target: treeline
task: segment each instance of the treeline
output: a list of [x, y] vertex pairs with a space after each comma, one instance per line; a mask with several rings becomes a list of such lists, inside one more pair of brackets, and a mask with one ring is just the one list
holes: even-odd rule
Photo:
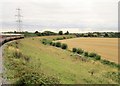
[[13, 31], [15, 32], [6, 32], [9, 33], [13, 33], [20, 34], [24, 34], [25, 37], [29, 37], [40, 36], [45, 36], [58, 35], [69, 35], [70, 34], [67, 30], [64, 34], [63, 31], [60, 31], [57, 33], [50, 31], [38, 32], [40, 31], [30, 32], [27, 31], [23, 32], [19, 32]]
[[57, 47], [63, 49], [67, 49], [68, 48], [67, 44], [59, 42], [52, 42], [51, 40], [43, 39], [42, 38], [42, 42], [41, 40], [42, 44], [47, 45], [49, 45]]
[[95, 32], [81, 33], [69, 33], [69, 31], [66, 31], [64, 34], [63, 31], [58, 31], [58, 33], [57, 33], [50, 31], [38, 32], [40, 31], [30, 32], [26, 32], [28, 31], [23, 32], [19, 32], [13, 31], [15, 32], [6, 32], [9, 33], [13, 33], [24, 34], [25, 37], [29, 37], [38, 36], [45, 36], [58, 35], [76, 35], [76, 37], [103, 37], [116, 38], [120, 38], [120, 32]]
[[103, 37], [116, 38], [120, 38], [120, 32], [89, 32], [87, 33], [74, 33], [74, 35], [76, 35], [78, 37]]

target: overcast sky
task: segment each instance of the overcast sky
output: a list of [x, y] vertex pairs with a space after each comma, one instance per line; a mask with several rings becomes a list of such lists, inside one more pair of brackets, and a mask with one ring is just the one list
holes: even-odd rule
[[1, 14], [0, 19], [1, 31], [13, 31], [17, 29], [17, 23], [15, 22], [17, 18], [15, 16], [17, 13], [16, 8], [22, 8], [21, 13], [23, 16], [22, 21], [23, 19], [22, 26], [22, 30], [27, 31], [36, 31], [36, 30], [40, 31], [49, 30], [57, 32], [60, 30], [67, 31], [65, 30], [69, 30], [71, 32], [80, 32], [99, 31], [118, 31], [118, 1], [120, 0], [1, 0], [0, 3], [0, 16]]

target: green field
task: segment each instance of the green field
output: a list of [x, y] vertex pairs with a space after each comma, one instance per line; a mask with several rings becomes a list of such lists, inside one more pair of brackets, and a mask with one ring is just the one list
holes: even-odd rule
[[[8, 81], [12, 83], [15, 83], [21, 77], [20, 73], [24, 71], [24, 72], [33, 71], [37, 73], [41, 73], [41, 71], [45, 73], [46, 75], [50, 76], [54, 76], [58, 78], [61, 84], [117, 84], [118, 82], [118, 70], [116, 67], [112, 67], [108, 65], [104, 65], [97, 61], [87, 59], [87, 61], [83, 61], [79, 59], [79, 57], [75, 55], [71, 52], [69, 50], [65, 50], [51, 46], [47, 45], [44, 45], [39, 41], [44, 38], [49, 39], [53, 39], [58, 37], [58, 36], [46, 36], [44, 37], [38, 37], [28, 38], [22, 39], [17, 41], [17, 43], [14, 42], [6, 44], [4, 51], [4, 64], [6, 68], [5, 74], [7, 78]], [[29, 58], [29, 61], [27, 61], [22, 58], [13, 58], [13, 52], [15, 51], [22, 52], [22, 54], [23, 54]], [[93, 73], [93, 74], [90, 73], [94, 72]], [[16, 46], [17, 44], [17, 48]]]

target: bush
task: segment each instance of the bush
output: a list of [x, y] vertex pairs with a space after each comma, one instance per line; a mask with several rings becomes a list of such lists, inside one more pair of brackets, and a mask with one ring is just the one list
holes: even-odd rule
[[42, 43], [46, 45], [47, 43], [47, 39], [42, 39]]
[[89, 57], [96, 57], [96, 53], [93, 53], [93, 52], [89, 54]]
[[59, 33], [59, 35], [63, 35], [63, 31], [59, 31], [58, 35]]
[[84, 51], [82, 49], [78, 48], [77, 51], [78, 54], [82, 54]]
[[57, 47], [61, 47], [61, 43], [60, 42], [56, 42], [55, 45]]
[[101, 58], [101, 56], [100, 55], [96, 55], [95, 59], [98, 60], [102, 59]]
[[63, 37], [63, 39], [66, 39], [66, 37]]
[[57, 40], [63, 40], [63, 38], [61, 37], [57, 38], [55, 39]]
[[54, 41], [52, 44], [52, 46], [55, 46], [56, 45]]
[[52, 45], [54, 43], [52, 41], [48, 44]]
[[88, 57], [88, 52], [84, 52], [84, 56]]
[[73, 47], [72, 52], [77, 52], [77, 50], [78, 49], [74, 48]]
[[61, 46], [62, 49], [67, 49], [68, 48], [67, 44], [64, 44], [64, 42]]
[[31, 72], [23, 74], [20, 78], [15, 84], [21, 86], [30, 86], [28, 85], [32, 86], [30, 85], [35, 85], [39, 84], [40, 86], [44, 85], [42, 86], [46, 86], [48, 84], [59, 84], [60, 82], [58, 78], [51, 76], [46, 76], [44, 73], [40, 73]]
[[42, 43], [46, 45], [47, 44], [48, 44], [52, 45], [52, 41], [51, 40], [43, 39], [42, 38]]
[[13, 54], [14, 59], [15, 58], [19, 58], [23, 57], [23, 54], [22, 53], [18, 51], [14, 51]]

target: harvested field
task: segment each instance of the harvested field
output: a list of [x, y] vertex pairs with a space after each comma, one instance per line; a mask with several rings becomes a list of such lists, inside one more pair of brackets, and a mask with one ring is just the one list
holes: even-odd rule
[[74, 47], [77, 48], [81, 48], [87, 51], [91, 52], [95, 52], [102, 56], [102, 58], [104, 58], [108, 60], [113, 61], [117, 63], [118, 63], [118, 39], [116, 38], [75, 38], [73, 39], [59, 40], [60, 42], [68, 44], [70, 50], [71, 49]]

